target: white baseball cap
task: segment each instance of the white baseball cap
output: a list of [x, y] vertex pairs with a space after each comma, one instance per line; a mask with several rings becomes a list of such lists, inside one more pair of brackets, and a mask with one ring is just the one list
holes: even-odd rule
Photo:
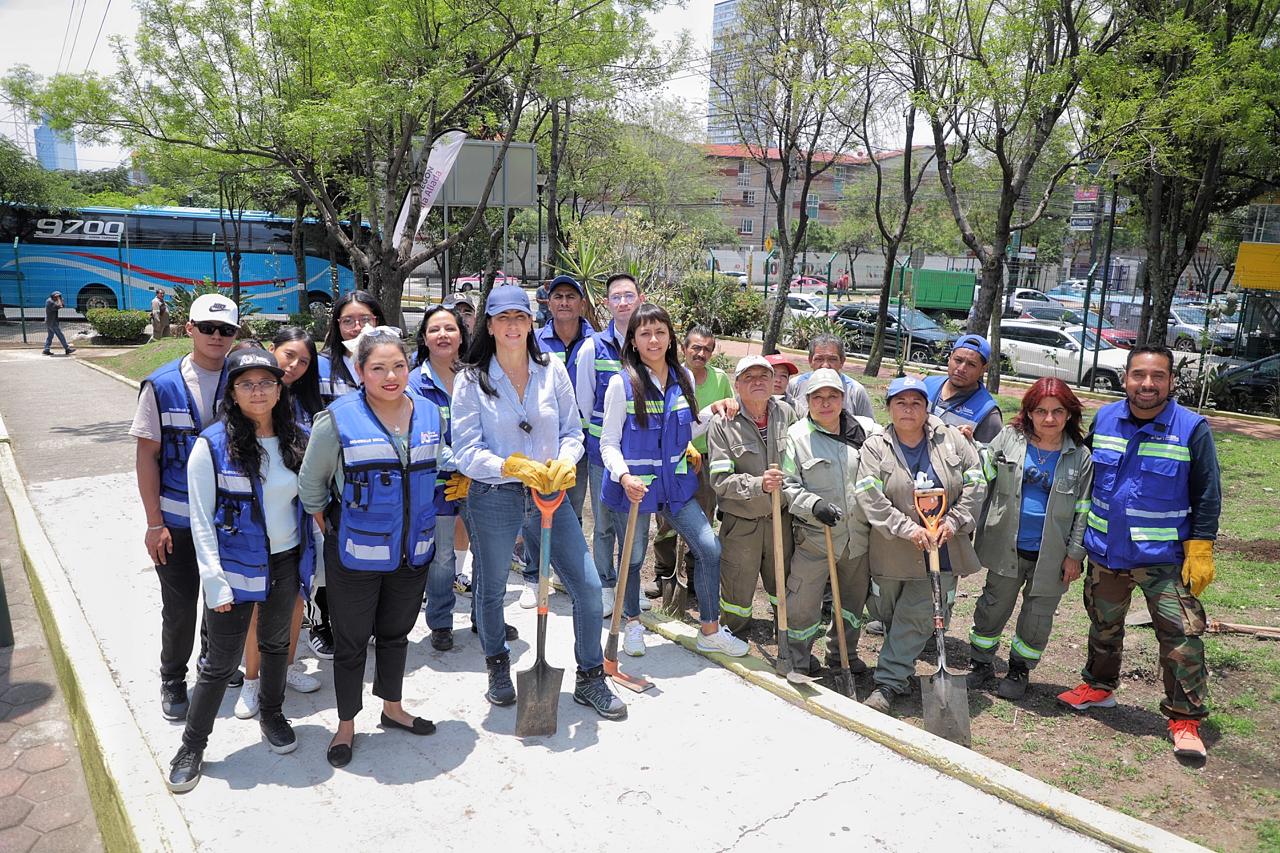
[[766, 360], [763, 356], [757, 355], [748, 355], [739, 359], [736, 366], [734, 374], [735, 380], [752, 367], [763, 367], [771, 373], [774, 373], [774, 366]]
[[234, 327], [239, 329], [238, 316], [238, 309], [235, 303], [220, 294], [205, 294], [196, 298], [191, 305], [188, 318], [191, 323], [206, 322], [217, 322]]
[[838, 372], [830, 368], [820, 368], [812, 373], [808, 378], [805, 384], [805, 393], [806, 397], [823, 388], [831, 388], [845, 394], [845, 386]]

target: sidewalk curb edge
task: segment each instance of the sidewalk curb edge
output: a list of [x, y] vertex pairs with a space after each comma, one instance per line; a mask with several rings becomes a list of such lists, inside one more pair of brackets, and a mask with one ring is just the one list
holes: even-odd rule
[[162, 780], [162, 774], [115, 682], [77, 598], [27, 494], [8, 440], [0, 443], [0, 481], [14, 516], [23, 562], [76, 737], [99, 829], [107, 850], [187, 852], [196, 848], [186, 823]]
[[[1160, 828], [1058, 788], [972, 751], [861, 705], [856, 701], [816, 684], [798, 687], [778, 678], [766, 662], [753, 658], [731, 658], [719, 654], [703, 655], [747, 681], [846, 730], [862, 735], [906, 758], [929, 767], [1016, 806], [1116, 848], [1134, 853], [1173, 853], [1177, 851], [1205, 851], [1200, 845]], [[698, 655], [695, 628], [651, 610], [639, 616], [647, 628]]]
[[112, 378], [137, 390], [141, 389], [141, 383], [105, 367], [88, 360], [76, 359], [77, 363]]

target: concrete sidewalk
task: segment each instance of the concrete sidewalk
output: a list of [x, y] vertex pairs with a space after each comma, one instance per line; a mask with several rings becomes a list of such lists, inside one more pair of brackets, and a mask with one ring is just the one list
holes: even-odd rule
[[[448, 654], [432, 651], [421, 622], [410, 637], [405, 707], [438, 722], [438, 734], [425, 739], [376, 729], [377, 700], [366, 698], [351, 766], [334, 771], [324, 757], [336, 721], [329, 662], [304, 659], [325, 685], [317, 694], [287, 694], [285, 708], [300, 738], [297, 752], [277, 757], [264, 746], [256, 722], [233, 718], [234, 691], [229, 691], [205, 757], [205, 777], [192, 793], [172, 798], [181, 825], [156, 828], [170, 849], [226, 850], [247, 845], [280, 850], [402, 848], [421, 840], [441, 849], [499, 849], [514, 845], [583, 850], [690, 848], [701, 850], [829, 849], [868, 844], [872, 849], [1096, 850], [1106, 845], [894, 752], [762, 690], [713, 662], [651, 634], [648, 656], [624, 661], [624, 668], [655, 680], [655, 691], [627, 696], [630, 720], [607, 723], [570, 700], [573, 666], [568, 598], [554, 596], [548, 658], [567, 670], [556, 737], [521, 740], [513, 736], [515, 709], [494, 709], [483, 700], [484, 662], [461, 600], [454, 619], [458, 645]], [[133, 442], [125, 436], [135, 396], [131, 388], [67, 360], [43, 359], [38, 352], [0, 352], [0, 405], [33, 503], [76, 601], [104, 658], [137, 737], [135, 755], [108, 755], [125, 803], [148, 800], [165, 808], [162, 780], [182, 730], [160, 715], [158, 674], [159, 595], [155, 575], [142, 547], [143, 519], [132, 476]], [[1172, 836], [1051, 789], [1099, 821], [1114, 818], [1135, 849], [1187, 847]], [[533, 611], [517, 609], [512, 586], [506, 618], [522, 632], [512, 648], [516, 672], [532, 664]], [[933, 743], [944, 757], [969, 752]]]

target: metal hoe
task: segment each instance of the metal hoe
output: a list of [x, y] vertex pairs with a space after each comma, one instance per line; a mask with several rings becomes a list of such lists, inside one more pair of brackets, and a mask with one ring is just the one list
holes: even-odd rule
[[564, 669], [549, 666], [545, 657], [546, 634], [550, 580], [550, 562], [551, 530], [554, 513], [564, 499], [564, 490], [546, 497], [532, 490], [533, 498], [541, 513], [541, 536], [537, 606], [537, 654], [533, 667], [517, 674], [517, 714], [515, 734], [520, 737], [555, 735], [557, 727], [557, 711]]
[[[783, 532], [781, 514], [781, 489], [775, 489], [772, 493], [772, 523], [776, 606], [777, 620], [777, 638], [778, 650], [775, 663], [775, 671], [792, 683], [809, 683], [817, 680], [805, 674], [795, 671], [791, 664], [789, 653], [788, 625], [786, 603], [786, 586], [784, 562]], [[770, 464], [771, 469], [777, 469], [777, 464]]]
[[[933, 592], [934, 630], [938, 652], [938, 670], [921, 683], [921, 696], [926, 730], [955, 743], [968, 747], [971, 743], [969, 709], [966, 680], [947, 671], [944, 625], [944, 606], [941, 588], [939, 552], [937, 544], [932, 544], [928, 550], [929, 575]], [[920, 518], [935, 543], [939, 527], [946, 510], [946, 497], [944, 489], [915, 490], [914, 496], [916, 508]]]
[[636, 692], [642, 692], [652, 687], [652, 682], [642, 678], [630, 676], [620, 670], [618, 659], [618, 646], [625, 591], [630, 568], [632, 550], [637, 522], [639, 503], [633, 501], [630, 505], [621, 556], [609, 634], [604, 653], [604, 671], [619, 685]]
[[824, 525], [824, 531], [834, 612], [833, 617], [836, 623], [840, 662], [840, 670], [835, 674], [834, 682], [838, 691], [851, 699], [855, 694], [854, 681], [850, 670], [842, 604], [836, 567], [831, 530]]

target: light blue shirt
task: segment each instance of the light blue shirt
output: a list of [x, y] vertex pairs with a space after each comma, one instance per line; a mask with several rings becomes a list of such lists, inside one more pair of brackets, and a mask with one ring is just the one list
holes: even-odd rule
[[[549, 358], [546, 366], [529, 359], [530, 378], [522, 401], [495, 356], [490, 361], [489, 376], [497, 394], [489, 397], [465, 370], [456, 377], [451, 407], [454, 460], [458, 471], [475, 481], [491, 484], [518, 482], [515, 478], [504, 476], [501, 470], [506, 459], [513, 454], [522, 453], [538, 463], [557, 458], [575, 465], [584, 452], [583, 433], [571, 382], [566, 368], [556, 358]], [[530, 426], [528, 432], [521, 428], [522, 421]]]

